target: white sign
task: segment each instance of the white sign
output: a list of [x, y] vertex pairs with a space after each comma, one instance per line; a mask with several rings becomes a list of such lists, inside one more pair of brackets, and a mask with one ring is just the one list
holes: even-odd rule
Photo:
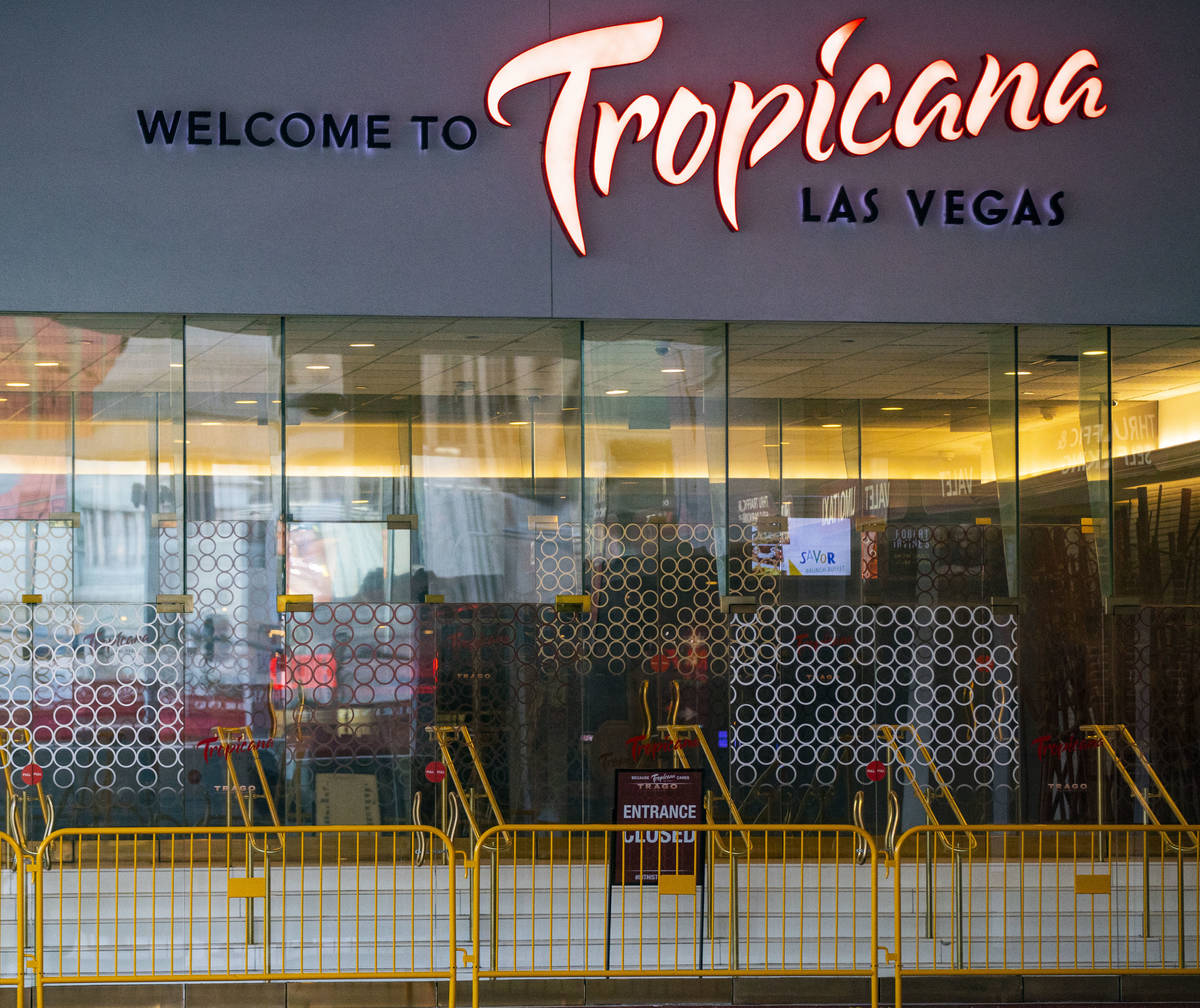
[[788, 542], [782, 546], [781, 571], [784, 575], [814, 576], [848, 576], [851, 572], [850, 538], [852, 522], [848, 519], [829, 520], [812, 518], [788, 518]]

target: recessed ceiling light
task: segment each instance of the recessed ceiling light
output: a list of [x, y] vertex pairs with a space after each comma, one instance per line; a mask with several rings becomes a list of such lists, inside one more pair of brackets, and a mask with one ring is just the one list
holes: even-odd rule
[[30, 383], [26, 382], [7, 382], [5, 387], [14, 388], [26, 388], [30, 387]]
[[364, 505], [368, 503], [368, 499], [356, 499], [351, 501], [352, 504], [357, 505]]
[[1107, 354], [1107, 351], [1102, 349], [1095, 349], [1091, 350], [1086, 350], [1082, 352], [1082, 356], [1102, 356]]
[[822, 428], [831, 429], [839, 429], [843, 426], [839, 423], [828, 423], [820, 425]]
[[368, 342], [362, 342], [360, 343], [355, 343], [349, 344], [349, 348], [374, 348], [376, 344]]
[[903, 411], [904, 407], [900, 406], [885, 406], [881, 407], [881, 411]]
[[609, 396], [621, 396], [629, 393], [629, 389], [617, 388], [615, 389], [606, 390], [605, 394]]
[[662, 368], [660, 373], [669, 374], [676, 374], [685, 373], [685, 369], [681, 367], [674, 367], [670, 368]]
[[198, 425], [207, 427], [214, 426], [219, 426], [223, 423], [219, 421], [202, 421]]
[[170, 363], [168, 367], [175, 368], [182, 368], [184, 365], [181, 363]]
[[253, 399], [244, 399], [242, 400], [236, 400], [234, 404], [243, 405], [257, 405], [257, 400]]
[[517, 420], [515, 421], [510, 421], [509, 424], [511, 426], [525, 426], [530, 425], [530, 421]]
[[60, 362], [56, 361], [39, 361], [34, 363], [34, 367], [56, 367], [60, 365]]
[[311, 364], [306, 366], [307, 370], [321, 371], [330, 369], [330, 365], [324, 364]]
[[1030, 376], [1032, 372], [1025, 370], [1020, 370], [1018, 371], [1008, 371], [1004, 372], [1004, 376]]

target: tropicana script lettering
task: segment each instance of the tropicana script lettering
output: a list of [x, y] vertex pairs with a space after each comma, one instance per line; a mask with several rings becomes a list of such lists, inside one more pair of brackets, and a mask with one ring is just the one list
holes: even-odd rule
[[632, 736], [626, 741], [630, 748], [631, 759], [638, 760], [644, 755], [655, 759], [661, 754], [699, 746], [699, 741], [695, 739], [661, 740], [651, 739], [648, 735]]
[[1075, 752], [1081, 752], [1099, 749], [1101, 745], [1100, 739], [1081, 739], [1069, 736], [1056, 740], [1047, 734], [1033, 739], [1039, 759], [1045, 760], [1049, 757], [1054, 757]]
[[203, 747], [205, 763], [214, 752], [226, 757], [234, 753], [256, 750], [263, 750], [270, 747], [272, 741], [266, 740], [242, 739], [227, 743], [221, 743], [217, 737], [209, 737], [197, 742], [197, 748]]
[[[813, 82], [805, 119], [806, 96], [796, 84], [780, 83], [757, 98], [749, 84], [734, 80], [723, 116], [684, 85], [676, 89], [663, 112], [658, 98], [643, 93], [620, 111], [607, 101], [597, 102], [591, 165], [592, 182], [603, 197], [609, 194], [617, 147], [632, 127], [634, 142], [645, 141], [658, 129], [654, 144], [654, 171], [666, 184], [681, 185], [695, 176], [715, 144], [716, 199], [722, 217], [732, 230], [738, 230], [737, 185], [741, 167], [752, 168], [803, 124], [803, 151], [813, 162], [824, 162], [837, 148], [852, 156], [866, 156], [890, 142], [901, 148], [913, 148], [931, 132], [942, 142], [979, 134], [997, 107], [1004, 105], [1008, 124], [1018, 132], [1063, 122], [1074, 111], [1087, 120], [1101, 117], [1108, 107], [1101, 103], [1102, 81], [1087, 71], [1100, 69], [1095, 55], [1084, 47], [1064, 58], [1039, 96], [1040, 71], [1031, 61], [1020, 61], [1005, 74], [997, 57], [985, 53], [979, 75], [969, 94], [949, 89], [960, 80], [957, 69], [944, 58], [927, 64], [899, 96], [888, 127], [865, 139], [860, 134], [860, 121], [870, 105], [884, 106], [892, 96], [891, 74], [883, 63], [873, 62], [860, 72], [841, 100], [833, 79], [838, 56], [865, 18], [843, 24], [823, 41], [817, 57], [822, 75]], [[592, 71], [644, 62], [657, 49], [665, 23], [661, 16], [651, 20], [613, 25], [552, 39], [514, 56], [494, 74], [487, 91], [487, 113], [500, 127], [512, 125], [500, 112], [500, 101], [516, 87], [565, 75], [548, 117], [543, 146], [543, 166], [549, 199], [571, 243], [580, 255], [587, 254], [575, 185], [579, 138]], [[681, 140], [695, 120], [701, 132], [683, 166], [678, 168]], [[745, 153], [752, 128], [773, 107], [774, 113]]]

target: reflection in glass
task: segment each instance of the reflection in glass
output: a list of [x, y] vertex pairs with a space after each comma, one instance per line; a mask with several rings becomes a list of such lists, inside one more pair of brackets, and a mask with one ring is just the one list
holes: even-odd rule
[[[209, 744], [217, 727], [247, 728], [262, 742], [266, 783], [287, 820], [302, 823], [364, 817], [407, 823], [416, 794], [435, 804], [422, 768], [440, 756], [426, 729], [451, 722], [470, 729], [504, 814], [514, 821], [606, 819], [614, 767], [669, 767], [675, 754], [646, 744], [666, 718], [702, 727], [744, 816], [768, 822], [845, 821], [867, 764], [882, 754], [876, 724], [914, 724], [971, 821], [1077, 821], [1135, 819], [1132, 797], [1072, 744], [1088, 722], [1124, 722], [1191, 817], [1200, 806], [1192, 757], [1200, 660], [1200, 521], [1194, 509], [1200, 348], [1194, 329], [435, 319], [65, 316], [0, 316], [0, 722], [38, 727], [37, 753], [65, 825], [226, 822], [225, 763]], [[187, 593], [191, 613], [156, 612], [156, 595]], [[884, 825], [878, 793], [867, 790], [868, 825]], [[556, 598], [587, 595], [589, 612], [556, 607]], [[906, 796], [903, 826], [923, 814]]]

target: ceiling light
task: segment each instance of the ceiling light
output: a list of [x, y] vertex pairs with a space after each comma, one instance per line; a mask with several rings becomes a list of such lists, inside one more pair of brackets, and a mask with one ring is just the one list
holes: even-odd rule
[[1004, 372], [1004, 376], [1030, 376], [1032, 372], [1024, 370], [1020, 370], [1018, 371], [1008, 371]]
[[368, 499], [355, 499], [350, 502], [354, 505], [364, 505], [368, 503]]
[[241, 405], [257, 405], [257, 400], [253, 399], [248, 400], [245, 399], [241, 400], [236, 400], [234, 404]]
[[1082, 356], [1102, 356], [1107, 354], [1107, 350], [1097, 349], [1087, 350], [1082, 352]]
[[329, 370], [331, 365], [323, 364], [311, 364], [305, 367], [309, 370], [318, 371]]
[[821, 425], [822, 428], [831, 429], [839, 429], [843, 426], [839, 423], [826, 423]]
[[517, 420], [515, 421], [510, 421], [509, 424], [511, 426], [525, 426], [530, 425], [530, 421]]
[[629, 389], [617, 388], [615, 389], [606, 390], [605, 394], [609, 396], [617, 396], [628, 395]]
[[685, 373], [685, 369], [681, 367], [673, 367], [671, 368], [665, 368], [661, 369], [661, 373], [668, 374], [676, 374]]
[[349, 344], [349, 348], [374, 348], [377, 344], [366, 342], [356, 343]]
[[208, 427], [215, 426], [219, 426], [223, 423], [219, 421], [202, 421], [198, 425]]
[[905, 408], [901, 406], [885, 406], [881, 407], [881, 411], [889, 412], [892, 411], [901, 411]]
[[60, 362], [56, 361], [41, 361], [33, 363], [35, 367], [55, 367], [59, 366]]
[[0, 402], [6, 402], [8, 401], [6, 397], [0, 397]]
[[26, 382], [7, 382], [6, 386], [10, 388], [26, 388], [30, 387], [30, 383]]
[[182, 368], [184, 365], [181, 363], [170, 363], [168, 367], [175, 368]]

